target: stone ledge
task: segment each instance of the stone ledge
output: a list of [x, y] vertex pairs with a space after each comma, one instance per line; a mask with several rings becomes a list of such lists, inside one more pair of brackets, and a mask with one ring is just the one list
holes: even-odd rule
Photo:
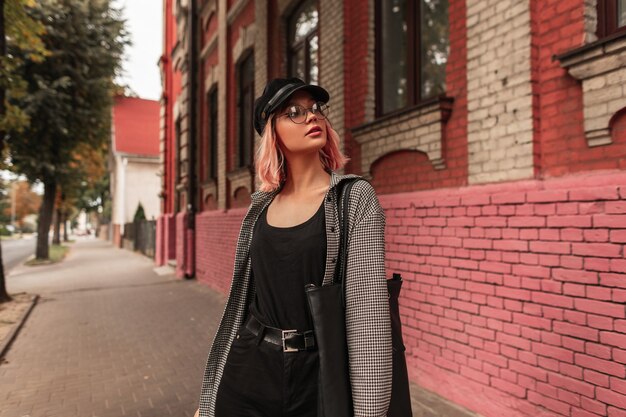
[[379, 158], [394, 151], [405, 150], [413, 150], [424, 152], [436, 170], [445, 169], [445, 163], [442, 152], [442, 143], [444, 126], [451, 114], [453, 98], [441, 96], [405, 110], [384, 116], [374, 121], [352, 128], [351, 132], [354, 140], [361, 145], [361, 171], [365, 176], [369, 176], [371, 165]]
[[227, 173], [227, 178], [229, 182], [230, 186], [230, 196], [234, 198], [235, 192], [238, 189], [242, 187], [246, 188], [252, 194], [252, 183], [254, 176], [251, 170], [251, 167], [246, 166], [231, 171]]
[[611, 120], [616, 113], [626, 107], [626, 95], [621, 88], [614, 88], [621, 80], [626, 79], [626, 33], [619, 33], [564, 53], [553, 56], [553, 60], [559, 60], [561, 67], [566, 69], [571, 76], [582, 82], [583, 94], [584, 128], [588, 146], [592, 147], [611, 144]]

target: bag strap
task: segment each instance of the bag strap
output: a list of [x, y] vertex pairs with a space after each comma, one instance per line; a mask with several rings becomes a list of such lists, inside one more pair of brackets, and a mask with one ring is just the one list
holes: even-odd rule
[[337, 208], [340, 237], [340, 242], [334, 278], [333, 282], [342, 284], [342, 303], [345, 309], [345, 293], [347, 262], [347, 247], [349, 219], [349, 203], [350, 193], [353, 186], [357, 181], [361, 180], [361, 178], [345, 180], [338, 185], [337, 194]]

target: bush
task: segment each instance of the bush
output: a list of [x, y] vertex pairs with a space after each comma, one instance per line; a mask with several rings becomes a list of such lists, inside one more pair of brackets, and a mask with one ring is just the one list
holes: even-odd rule
[[141, 203], [139, 203], [135, 213], [134, 216], [134, 222], [140, 221], [142, 220], [146, 220], [144, 209]]

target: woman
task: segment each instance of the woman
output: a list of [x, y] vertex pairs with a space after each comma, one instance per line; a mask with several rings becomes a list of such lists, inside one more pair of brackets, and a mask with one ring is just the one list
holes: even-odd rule
[[[254, 104], [254, 127], [262, 137], [256, 161], [260, 190], [252, 194], [252, 203], [243, 221], [238, 240], [230, 294], [208, 358], [197, 415], [201, 417], [265, 417], [290, 416], [317, 417], [318, 354], [304, 290], [306, 284], [326, 285], [331, 283], [338, 254], [339, 238], [336, 185], [356, 175], [337, 175], [334, 170], [341, 168], [347, 160], [339, 150], [339, 137], [327, 120], [329, 93], [319, 86], [306, 84], [297, 78], [271, 80]], [[384, 262], [384, 238], [385, 216], [373, 189], [367, 181], [358, 181], [352, 189], [349, 209], [348, 258], [346, 281], [346, 325], [354, 415], [358, 417], [385, 417], [391, 393], [392, 348]]]

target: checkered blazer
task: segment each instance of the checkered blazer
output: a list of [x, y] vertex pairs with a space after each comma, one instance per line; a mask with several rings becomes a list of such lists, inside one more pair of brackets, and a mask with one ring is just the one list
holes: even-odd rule
[[[349, 369], [355, 417], [385, 417], [391, 395], [392, 373], [392, 348], [391, 329], [385, 271], [385, 244], [384, 239], [385, 215], [372, 186], [367, 181], [357, 181], [351, 191], [349, 213], [348, 251], [346, 285], [346, 328], [349, 358]], [[237, 244], [230, 294], [220, 323], [207, 359], [199, 403], [200, 417], [215, 417], [215, 404], [217, 392], [231, 344], [238, 329], [244, 321], [248, 312], [248, 307], [255, 295], [254, 281], [251, 277], [251, 266], [249, 254], [253, 227], [263, 209], [269, 205], [279, 190], [268, 192], [257, 191], [252, 194], [252, 202], [242, 223]], [[323, 285], [331, 285], [339, 248], [339, 228], [336, 201], [336, 185], [344, 179], [359, 178], [355, 175], [338, 175], [332, 171], [329, 190], [325, 196], [324, 205], [326, 221], [327, 251]]]

